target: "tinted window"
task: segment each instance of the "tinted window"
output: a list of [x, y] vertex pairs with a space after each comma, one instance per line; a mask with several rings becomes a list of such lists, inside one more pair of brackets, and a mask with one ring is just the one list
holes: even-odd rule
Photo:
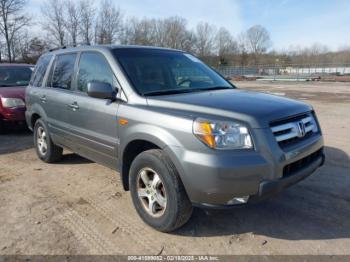
[[87, 91], [87, 86], [88, 82], [93, 81], [103, 82], [111, 84], [113, 87], [114, 76], [112, 71], [108, 63], [102, 54], [94, 52], [86, 52], [81, 54], [80, 58], [78, 78], [78, 90], [85, 92]]
[[171, 72], [173, 75], [177, 84], [181, 84], [183, 86], [187, 86], [187, 87], [191, 86], [191, 82], [196, 82], [207, 83], [213, 85], [214, 85], [214, 80], [212, 79], [199, 68], [192, 67], [187, 63], [183, 63], [179, 61], [179, 64], [175, 67], [171, 67]]
[[39, 87], [42, 86], [42, 83], [47, 69], [49, 64], [52, 57], [52, 55], [45, 55], [47, 56], [42, 56], [38, 61], [34, 71], [33, 76], [31, 80], [31, 85]]
[[158, 95], [174, 92], [192, 92], [226, 88], [234, 88], [229, 83], [218, 74], [194, 56], [181, 52], [164, 50], [148, 49], [123, 48], [113, 50], [115, 57], [119, 62], [136, 90], [143, 95]]
[[26, 67], [18, 66], [0, 66], [0, 87], [22, 86], [27, 86], [30, 80], [32, 72], [31, 68], [27, 66]]
[[74, 67], [77, 54], [65, 54], [63, 55], [58, 55], [55, 60], [54, 70], [53, 72], [51, 86], [55, 88], [70, 89], [71, 89], [72, 85], [72, 80], [74, 71]]

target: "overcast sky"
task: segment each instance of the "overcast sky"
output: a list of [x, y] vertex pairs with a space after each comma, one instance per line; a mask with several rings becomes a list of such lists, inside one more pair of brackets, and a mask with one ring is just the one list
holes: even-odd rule
[[[255, 24], [260, 24], [267, 28], [271, 35], [273, 43], [273, 47], [278, 50], [292, 46], [309, 46], [316, 42], [327, 45], [331, 48], [335, 50], [341, 47], [350, 45], [350, 0], [114, 0], [116, 6], [119, 6], [126, 16], [147, 17], [152, 17], [156, 18], [177, 15], [187, 19], [190, 27], [194, 27], [199, 21], [205, 21], [215, 25], [218, 27], [223, 26], [228, 29], [235, 35]], [[40, 5], [45, 0], [29, 0], [28, 4], [29, 10], [35, 18], [40, 12]]]

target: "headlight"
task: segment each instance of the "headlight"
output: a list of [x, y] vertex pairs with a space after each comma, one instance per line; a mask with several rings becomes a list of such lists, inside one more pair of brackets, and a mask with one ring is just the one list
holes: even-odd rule
[[217, 121], [201, 119], [194, 120], [193, 131], [194, 135], [211, 148], [218, 149], [249, 149], [253, 148], [252, 140], [247, 127], [239, 123], [232, 121]]
[[16, 107], [25, 106], [25, 104], [23, 100], [22, 99], [14, 98], [1, 98], [1, 101], [4, 108], [11, 108]]

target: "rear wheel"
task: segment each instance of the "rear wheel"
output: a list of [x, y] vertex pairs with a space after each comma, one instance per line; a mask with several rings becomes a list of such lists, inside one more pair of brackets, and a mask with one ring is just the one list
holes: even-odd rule
[[170, 232], [184, 225], [190, 219], [192, 212], [192, 205], [188, 198], [182, 183], [175, 167], [168, 157], [160, 150], [150, 150], [142, 153], [136, 157], [131, 166], [129, 181], [131, 194], [134, 205], [138, 213], [145, 223], [158, 230], [164, 232]]
[[34, 143], [38, 157], [45, 162], [50, 163], [56, 162], [60, 160], [62, 156], [63, 150], [62, 148], [54, 144], [51, 139], [49, 133], [47, 126], [43, 120], [39, 119], [40, 120], [37, 120], [34, 126]]

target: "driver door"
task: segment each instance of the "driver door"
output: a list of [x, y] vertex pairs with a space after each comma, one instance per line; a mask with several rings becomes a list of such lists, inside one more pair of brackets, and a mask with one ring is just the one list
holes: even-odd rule
[[118, 155], [118, 143], [117, 122], [118, 102], [105, 99], [92, 98], [87, 95], [87, 86], [88, 82], [95, 81], [108, 83], [115, 87], [116, 85], [116, 79], [113, 72], [103, 54], [89, 51], [90, 52], [82, 52], [79, 60], [76, 78], [76, 82], [75, 95], [67, 102], [70, 109], [70, 122], [72, 126], [73, 138], [77, 145], [77, 152], [87, 158], [110, 167], [116, 170], [116, 166]]

